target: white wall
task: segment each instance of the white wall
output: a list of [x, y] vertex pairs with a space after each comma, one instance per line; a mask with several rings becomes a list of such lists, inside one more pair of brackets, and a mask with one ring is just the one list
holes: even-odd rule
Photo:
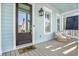
[[12, 50], [13, 48], [13, 4], [9, 3], [2, 3], [1, 6], [1, 32], [2, 38], [1, 43], [2, 41], [1, 45], [2, 43], [2, 52], [6, 52]]
[[[49, 40], [53, 39], [53, 32], [56, 32], [57, 30], [56, 25], [57, 27], [56, 17], [56, 13], [60, 14], [59, 13], [59, 11], [49, 4], [43, 3], [36, 3], [35, 6], [35, 11], [34, 9], [35, 16], [34, 14], [35, 18], [35, 42], [38, 43], [44, 42]], [[39, 16], [39, 12], [40, 8], [44, 8], [42, 7], [46, 7], [52, 10], [52, 33], [50, 34], [45, 35], [44, 32], [44, 20], [43, 16]]]

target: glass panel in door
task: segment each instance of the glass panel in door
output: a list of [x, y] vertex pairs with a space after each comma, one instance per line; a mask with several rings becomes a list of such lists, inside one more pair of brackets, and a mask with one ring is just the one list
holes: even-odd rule
[[[27, 6], [27, 7], [21, 4], [19, 4], [19, 9], [18, 9], [18, 33], [26, 33], [26, 32], [30, 32], [30, 11], [29, 11], [29, 7]], [[26, 7], [25, 9], [24, 7]], [[28, 7], [28, 8], [27, 8]]]

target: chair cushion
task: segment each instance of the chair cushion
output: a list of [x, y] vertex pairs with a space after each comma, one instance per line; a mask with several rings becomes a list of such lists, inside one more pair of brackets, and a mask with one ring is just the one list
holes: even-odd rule
[[60, 34], [57, 38], [57, 42], [58, 41], [64, 42], [68, 40], [67, 39], [65, 36], [61, 35]]

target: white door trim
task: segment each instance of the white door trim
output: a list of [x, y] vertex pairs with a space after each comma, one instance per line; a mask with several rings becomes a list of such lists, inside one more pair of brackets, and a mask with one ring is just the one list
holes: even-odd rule
[[18, 46], [16, 46], [16, 3], [14, 3], [13, 6], [13, 50], [25, 47], [32, 45], [36, 44], [35, 43], [35, 31], [34, 33], [35, 30], [33, 26], [35, 22], [34, 19], [35, 19], [34, 16], [34, 12], [33, 12], [34, 8], [34, 6], [36, 5], [32, 4], [32, 14], [33, 14], [32, 17], [32, 43], [25, 44]]
[[1, 2], [0, 4], [0, 55], [2, 55], [2, 49], [1, 46], [2, 48], [1, 43]]
[[16, 49], [16, 31], [15, 33], [16, 29], [16, 4], [14, 2], [13, 7], [13, 49]]
[[37, 44], [35, 42], [35, 4], [34, 3], [30, 5], [32, 5], [32, 37], [33, 45]]

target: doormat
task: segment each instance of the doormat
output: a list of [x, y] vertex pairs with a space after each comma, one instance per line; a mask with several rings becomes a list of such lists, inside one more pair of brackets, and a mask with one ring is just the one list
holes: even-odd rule
[[30, 47], [26, 47], [18, 49], [19, 54], [23, 54], [29, 51], [36, 49], [36, 47], [34, 46], [28, 46]]

